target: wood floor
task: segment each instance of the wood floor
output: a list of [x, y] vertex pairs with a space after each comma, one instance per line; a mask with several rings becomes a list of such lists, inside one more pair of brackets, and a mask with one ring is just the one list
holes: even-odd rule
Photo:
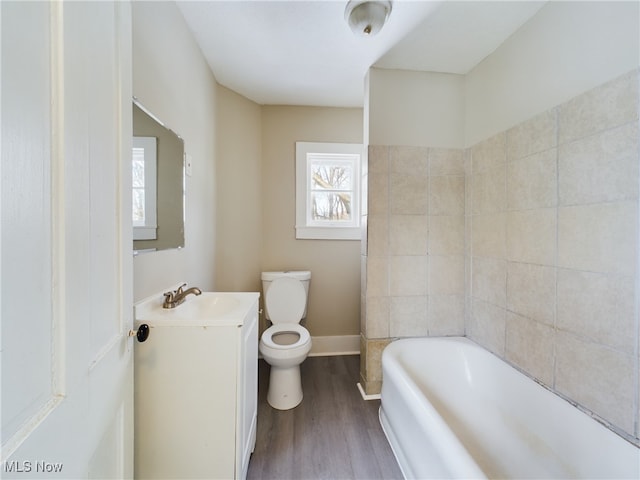
[[378, 418], [379, 400], [367, 401], [363, 400], [356, 386], [359, 376], [359, 355], [350, 356], [310, 357], [305, 360], [301, 368], [304, 396], [302, 403], [292, 410], [281, 411], [271, 408], [266, 401], [270, 366], [263, 361], [259, 360], [259, 398], [257, 440], [255, 450], [250, 461], [247, 478], [251, 480], [274, 479], [282, 480], [343, 479], [402, 479], [402, 475], [380, 425]]

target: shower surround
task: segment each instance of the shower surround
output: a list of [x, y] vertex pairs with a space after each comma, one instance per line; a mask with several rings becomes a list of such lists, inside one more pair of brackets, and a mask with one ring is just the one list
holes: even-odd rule
[[379, 393], [382, 380], [380, 358], [383, 348], [395, 338], [423, 336], [466, 335], [555, 392], [593, 414], [624, 437], [638, 444], [640, 415], [638, 294], [639, 182], [639, 73], [635, 70], [463, 150], [406, 146], [370, 145], [369, 164], [362, 180], [369, 196], [365, 213], [362, 258], [361, 382], [367, 394]]

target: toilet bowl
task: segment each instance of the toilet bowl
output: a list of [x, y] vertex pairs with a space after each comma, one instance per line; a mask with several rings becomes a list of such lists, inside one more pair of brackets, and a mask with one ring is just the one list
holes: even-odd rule
[[310, 352], [312, 344], [309, 332], [299, 324], [306, 311], [308, 287], [310, 272], [264, 272], [263, 277], [263, 285], [266, 317], [273, 323], [262, 335], [259, 346], [260, 351], [264, 359], [271, 367], [267, 400], [272, 407], [281, 410], [287, 410], [295, 407], [303, 400], [303, 394], [300, 373], [300, 365]]

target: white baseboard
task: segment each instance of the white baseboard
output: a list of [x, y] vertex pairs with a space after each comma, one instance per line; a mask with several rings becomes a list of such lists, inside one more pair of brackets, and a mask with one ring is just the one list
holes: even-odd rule
[[359, 389], [361, 395], [364, 400], [380, 400], [381, 398], [381, 394], [369, 394], [371, 395], [366, 394], [361, 384], [358, 381], [357, 386], [358, 390]]
[[309, 356], [322, 356], [345, 355], [356, 355], [360, 354], [360, 335], [346, 335], [342, 336], [312, 336], [312, 348]]

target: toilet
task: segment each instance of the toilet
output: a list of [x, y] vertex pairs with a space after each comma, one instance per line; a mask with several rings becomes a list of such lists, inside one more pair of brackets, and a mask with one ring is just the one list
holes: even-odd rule
[[273, 324], [263, 332], [259, 345], [259, 350], [265, 360], [271, 367], [267, 400], [274, 409], [287, 410], [295, 407], [302, 401], [303, 395], [300, 374], [300, 364], [304, 361], [311, 349], [312, 344], [310, 334], [299, 322], [306, 317], [308, 293], [311, 271], [288, 271], [284, 272], [262, 272], [262, 279], [266, 319]]

